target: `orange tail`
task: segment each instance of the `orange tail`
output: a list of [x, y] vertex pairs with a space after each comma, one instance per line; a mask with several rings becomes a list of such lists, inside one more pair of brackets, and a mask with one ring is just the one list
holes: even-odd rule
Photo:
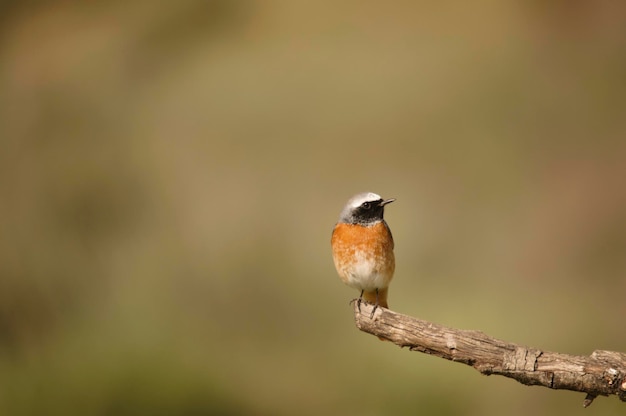
[[[388, 309], [387, 297], [388, 289], [386, 288], [384, 289], [379, 289], [377, 295], [376, 291], [366, 292], [363, 293], [363, 299], [368, 302], [374, 304], [378, 304], [379, 307], [383, 307]], [[378, 337], [382, 341], [389, 341], [384, 338]]]
[[383, 307], [388, 309], [387, 297], [388, 289], [386, 288], [384, 289], [379, 289], [377, 295], [376, 291], [371, 291], [367, 292], [367, 291], [363, 293], [363, 299], [369, 303], [374, 304], [378, 304], [378, 306]]

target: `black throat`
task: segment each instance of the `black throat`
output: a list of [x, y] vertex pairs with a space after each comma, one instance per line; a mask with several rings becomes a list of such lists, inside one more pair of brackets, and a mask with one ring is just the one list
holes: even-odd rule
[[384, 206], [379, 205], [383, 200], [372, 202], [369, 209], [365, 209], [364, 207], [360, 206], [355, 209], [350, 213], [349, 218], [345, 219], [347, 223], [353, 224], [357, 224], [366, 226], [370, 226], [382, 221], [383, 221], [384, 211]]

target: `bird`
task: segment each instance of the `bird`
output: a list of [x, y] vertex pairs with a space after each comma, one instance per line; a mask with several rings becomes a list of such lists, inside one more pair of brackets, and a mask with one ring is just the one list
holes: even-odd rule
[[357, 302], [360, 311], [361, 300], [374, 304], [371, 317], [378, 307], [388, 308], [387, 295], [389, 286], [395, 270], [394, 241], [390, 228], [384, 219], [384, 209], [386, 205], [395, 201], [395, 199], [383, 199], [380, 195], [370, 192], [363, 192], [355, 195], [349, 199], [340, 214], [338, 221], [333, 228], [331, 240], [332, 254], [335, 267], [339, 276], [344, 283], [351, 287], [362, 291]]

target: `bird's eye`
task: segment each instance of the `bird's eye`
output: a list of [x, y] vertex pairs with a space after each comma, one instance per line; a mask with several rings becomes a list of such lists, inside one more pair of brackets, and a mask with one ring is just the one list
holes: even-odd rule
[[362, 208], [366, 209], [370, 209], [371, 205], [369, 202], [365, 202], [361, 205], [362, 207]]

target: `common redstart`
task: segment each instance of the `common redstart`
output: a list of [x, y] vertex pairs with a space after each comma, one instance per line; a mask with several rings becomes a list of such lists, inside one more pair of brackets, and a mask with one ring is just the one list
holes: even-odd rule
[[395, 269], [395, 260], [393, 251], [394, 243], [390, 229], [384, 219], [384, 207], [396, 199], [383, 200], [377, 193], [361, 193], [350, 198], [341, 212], [339, 219], [333, 230], [331, 241], [332, 251], [335, 267], [342, 281], [350, 287], [361, 290], [361, 294], [357, 302], [359, 306], [362, 299], [375, 305], [372, 315], [378, 306], [388, 308], [387, 298], [388, 288]]

